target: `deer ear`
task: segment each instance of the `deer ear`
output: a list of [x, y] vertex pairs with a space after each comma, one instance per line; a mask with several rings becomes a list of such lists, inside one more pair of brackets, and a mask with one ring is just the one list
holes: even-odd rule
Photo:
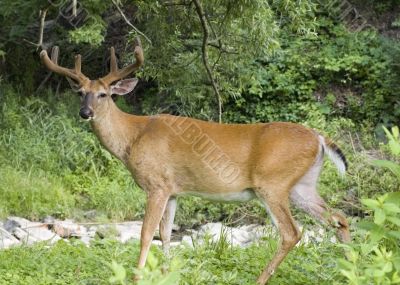
[[81, 85], [80, 87], [79, 83], [76, 82], [68, 77], [66, 77], [67, 81], [68, 81], [70, 86], [73, 91], [77, 93], [78, 92], [80, 91]]
[[119, 81], [114, 85], [111, 86], [111, 94], [121, 95], [125, 95], [132, 91], [135, 87], [137, 84], [139, 80], [136, 78], [130, 78], [132, 79], [127, 79]]

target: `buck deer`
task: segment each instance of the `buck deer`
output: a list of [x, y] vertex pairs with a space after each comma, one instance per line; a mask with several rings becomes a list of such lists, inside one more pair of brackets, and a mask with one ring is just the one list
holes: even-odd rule
[[257, 197], [264, 204], [280, 234], [280, 244], [274, 256], [262, 272], [257, 281], [258, 284], [265, 284], [288, 253], [300, 240], [301, 234], [291, 214], [289, 207], [290, 200], [299, 207], [320, 221], [335, 228], [339, 239], [344, 242], [350, 241], [349, 227], [345, 217], [339, 213], [330, 210], [317, 191], [317, 181], [322, 167], [324, 154], [330, 158], [343, 174], [347, 166], [343, 153], [333, 142], [312, 130], [297, 124], [280, 122], [260, 124], [221, 124], [172, 115], [138, 116], [125, 113], [118, 109], [111, 97], [112, 94], [124, 95], [132, 91], [139, 79], [122, 79], [138, 69], [145, 62], [142, 49], [139, 44], [135, 49], [136, 62], [122, 69], [118, 69], [114, 48], [111, 48], [110, 73], [104, 77], [92, 81], [81, 72], [81, 55], [75, 56], [75, 69], [69, 69], [59, 66], [56, 59], [50, 59], [44, 50], [40, 55], [42, 62], [49, 70], [64, 76], [76, 86], [81, 96], [80, 116], [89, 121], [95, 133], [104, 147], [124, 163], [137, 183], [147, 193], [147, 203], [141, 235], [140, 254], [137, 265], [139, 269], [144, 267], [153, 236], [158, 225], [164, 250], [168, 250], [177, 202], [176, 197], [182, 194], [190, 194], [221, 201], [236, 201], [245, 202]]

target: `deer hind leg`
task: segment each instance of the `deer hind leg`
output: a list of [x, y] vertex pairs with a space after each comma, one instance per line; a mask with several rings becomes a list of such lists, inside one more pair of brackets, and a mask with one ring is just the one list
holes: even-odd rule
[[160, 236], [161, 239], [164, 252], [167, 256], [168, 254], [169, 256], [170, 242], [172, 231], [173, 223], [175, 215], [176, 210], [177, 202], [175, 197], [171, 197], [168, 201], [167, 205], [162, 218], [159, 226]]
[[288, 198], [282, 200], [278, 198], [274, 199], [265, 195], [259, 195], [260, 198], [264, 203], [275, 224], [278, 228], [280, 235], [280, 244], [275, 254], [272, 259], [265, 268], [257, 280], [257, 284], [264, 285], [273, 274], [276, 269], [294, 246], [296, 245], [301, 238], [301, 234], [295, 223], [290, 211]]
[[336, 234], [341, 242], [350, 242], [351, 238], [349, 230], [349, 226], [345, 216], [338, 212], [331, 210], [317, 192], [317, 182], [322, 164], [322, 158], [310, 169], [306, 175], [302, 177], [298, 183], [294, 187], [291, 193], [291, 199], [295, 205], [309, 214], [324, 224], [330, 225], [336, 229]]

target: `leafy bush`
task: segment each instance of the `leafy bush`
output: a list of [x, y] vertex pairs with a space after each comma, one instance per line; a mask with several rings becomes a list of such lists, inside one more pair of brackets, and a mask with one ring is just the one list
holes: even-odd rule
[[[360, 242], [353, 245], [348, 246], [348, 251], [349, 260], [341, 260], [342, 273], [349, 280], [349, 284], [357, 285], [358, 284], [400, 284], [400, 192], [393, 192], [379, 197], [376, 199], [363, 199], [362, 202], [373, 214], [373, 221], [364, 221], [359, 223], [359, 234], [361, 238]], [[399, 156], [400, 152], [400, 142], [398, 128], [394, 127], [391, 133], [385, 128], [389, 141], [388, 146], [393, 155]], [[390, 161], [381, 161], [374, 161], [375, 165], [385, 167], [391, 170], [400, 181], [400, 165]]]
[[392, 64], [394, 58], [399, 57], [400, 46], [395, 42], [383, 38], [371, 31], [364, 31], [357, 33], [350, 32], [344, 25], [338, 24], [327, 18], [321, 17], [318, 22], [318, 36], [293, 37], [287, 32], [282, 34], [280, 41], [283, 47], [268, 58], [264, 58], [248, 65], [247, 78], [243, 81], [243, 91], [239, 98], [229, 99], [225, 106], [225, 117], [227, 121], [240, 122], [264, 122], [281, 120], [298, 122], [306, 120], [309, 112], [318, 112], [323, 115], [349, 118], [358, 123], [365, 121], [377, 123], [397, 122], [400, 108], [397, 96], [399, 89], [399, 74]]
[[400, 242], [400, 206], [400, 192], [397, 192], [382, 196], [376, 199], [365, 199], [361, 202], [371, 211], [373, 211], [373, 222], [367, 221], [358, 224], [359, 228], [358, 234], [364, 236], [359, 243], [354, 244], [347, 247], [349, 260], [340, 260], [341, 268], [341, 273], [348, 279], [348, 283], [353, 285], [364, 284], [400, 284], [400, 250], [399, 246]]
[[[392, 129], [392, 133], [387, 129], [384, 126], [384, 130], [387, 136], [388, 140], [388, 147], [391, 154], [395, 156], [400, 157], [400, 143], [399, 128], [397, 127], [393, 127]], [[375, 162], [374, 160], [374, 165], [386, 168], [390, 170], [399, 180], [400, 182], [400, 164], [391, 161], [383, 160], [376, 160]]]

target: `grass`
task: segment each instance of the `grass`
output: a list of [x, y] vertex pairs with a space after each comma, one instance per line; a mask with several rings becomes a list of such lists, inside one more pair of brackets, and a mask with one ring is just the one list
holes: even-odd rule
[[[114, 274], [110, 265], [114, 261], [126, 270], [127, 274], [123, 284], [134, 284], [130, 281], [139, 251], [138, 242], [130, 242], [124, 245], [112, 240], [106, 240], [98, 240], [89, 248], [77, 241], [70, 244], [62, 241], [51, 247], [42, 244], [31, 247], [21, 247], [0, 251], [0, 284], [16, 284], [20, 285], [31, 284], [69, 284], [110, 284], [108, 280]], [[198, 245], [194, 250], [188, 247], [173, 249], [172, 256], [178, 265], [176, 270], [180, 276], [180, 284], [191, 285], [222, 284], [236, 285], [253, 284], [263, 268], [271, 257], [277, 245], [277, 240], [272, 238], [246, 248], [231, 247], [223, 243], [215, 244], [207, 241], [204, 245]], [[330, 243], [296, 247], [275, 273], [269, 284], [327, 284], [340, 284], [341, 277], [337, 269], [336, 258], [342, 255], [341, 249]], [[158, 247], [153, 247], [152, 252], [162, 265], [169, 268], [171, 263], [163, 258], [161, 251]], [[145, 278], [150, 279], [160, 270], [158, 265], [157, 269], [149, 269]], [[155, 279], [152, 284], [158, 284]]]

